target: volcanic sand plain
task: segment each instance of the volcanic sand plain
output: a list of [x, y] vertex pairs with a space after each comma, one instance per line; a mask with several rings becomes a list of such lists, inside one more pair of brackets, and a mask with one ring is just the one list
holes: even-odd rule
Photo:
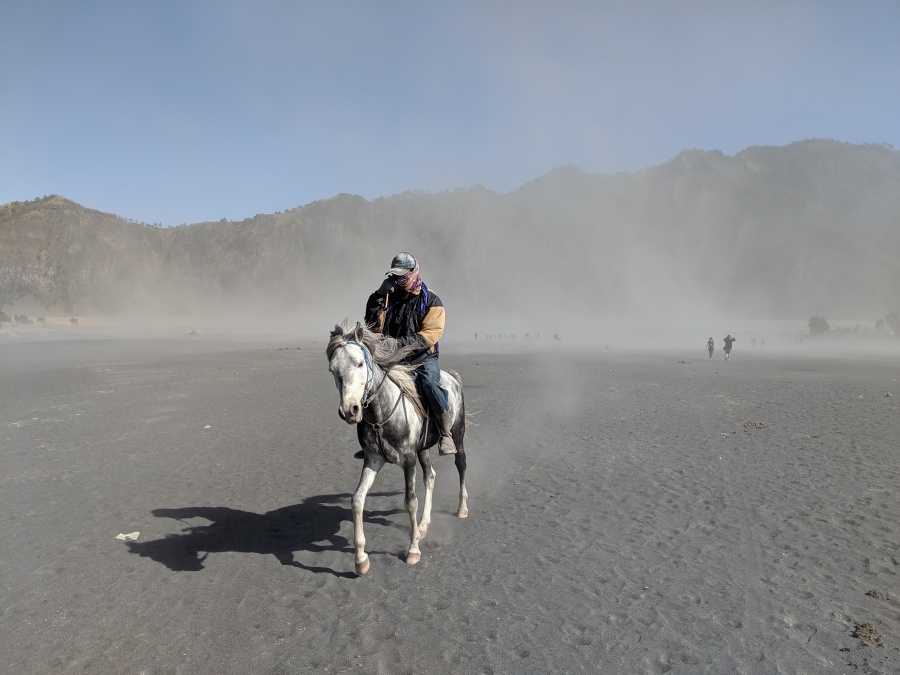
[[[900, 357], [839, 356], [737, 349], [731, 362], [678, 352], [579, 351], [559, 344], [531, 350], [494, 344], [443, 349], [442, 364], [462, 374], [470, 423], [467, 434], [469, 519], [456, 519], [457, 479], [452, 459], [434, 457], [438, 474], [433, 522], [415, 567], [403, 561], [409, 535], [399, 468], [384, 467], [367, 502], [366, 533], [372, 569], [365, 577], [354, 574], [349, 499], [360, 474], [355, 430], [337, 417], [337, 394], [319, 341], [244, 342], [196, 336], [173, 339], [8, 340], [0, 343], [0, 444], [2, 451], [0, 555], [3, 572], [0, 671], [12, 673], [291, 673], [295, 672], [442, 673], [606, 672], [611, 673], [900, 673]], [[137, 541], [116, 539], [136, 531]]]

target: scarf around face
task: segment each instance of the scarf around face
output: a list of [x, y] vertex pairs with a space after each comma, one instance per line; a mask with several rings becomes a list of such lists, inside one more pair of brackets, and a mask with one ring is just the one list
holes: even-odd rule
[[405, 275], [397, 279], [397, 285], [408, 293], [417, 293], [421, 290], [423, 283], [420, 277], [418, 264], [417, 261], [415, 267]]

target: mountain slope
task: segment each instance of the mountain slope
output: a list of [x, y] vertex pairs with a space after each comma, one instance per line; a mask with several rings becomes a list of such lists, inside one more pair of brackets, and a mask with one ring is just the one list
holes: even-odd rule
[[662, 322], [684, 314], [728, 311], [755, 317], [798, 318], [816, 314], [874, 319], [900, 307], [900, 153], [886, 147], [813, 140], [782, 147], [752, 147], [730, 157], [716, 151], [686, 151], [662, 165], [632, 174], [593, 175], [565, 166], [502, 196], [481, 188], [444, 194], [404, 194], [371, 202], [346, 194], [276, 214], [262, 215], [240, 222], [201, 223], [167, 230], [135, 224], [55, 196], [0, 206], [0, 307], [13, 308], [22, 303], [80, 313], [238, 311], [259, 313], [329, 311], [339, 317], [357, 314], [396, 250], [410, 249], [421, 259], [424, 276], [458, 316], [640, 316]]

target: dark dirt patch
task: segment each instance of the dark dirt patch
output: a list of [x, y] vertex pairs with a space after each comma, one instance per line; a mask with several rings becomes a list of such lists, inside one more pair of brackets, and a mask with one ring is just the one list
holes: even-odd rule
[[886, 648], [882, 637], [874, 627], [869, 622], [864, 622], [854, 621], [854, 630], [851, 636], [859, 639], [862, 644], [866, 646], [872, 646], [882, 648]]

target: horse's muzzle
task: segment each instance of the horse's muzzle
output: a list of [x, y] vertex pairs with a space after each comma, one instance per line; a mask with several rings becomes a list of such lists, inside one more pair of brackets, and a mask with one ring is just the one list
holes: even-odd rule
[[362, 421], [362, 407], [358, 404], [352, 404], [345, 410], [344, 406], [339, 406], [339, 417], [349, 424], [357, 424]]

